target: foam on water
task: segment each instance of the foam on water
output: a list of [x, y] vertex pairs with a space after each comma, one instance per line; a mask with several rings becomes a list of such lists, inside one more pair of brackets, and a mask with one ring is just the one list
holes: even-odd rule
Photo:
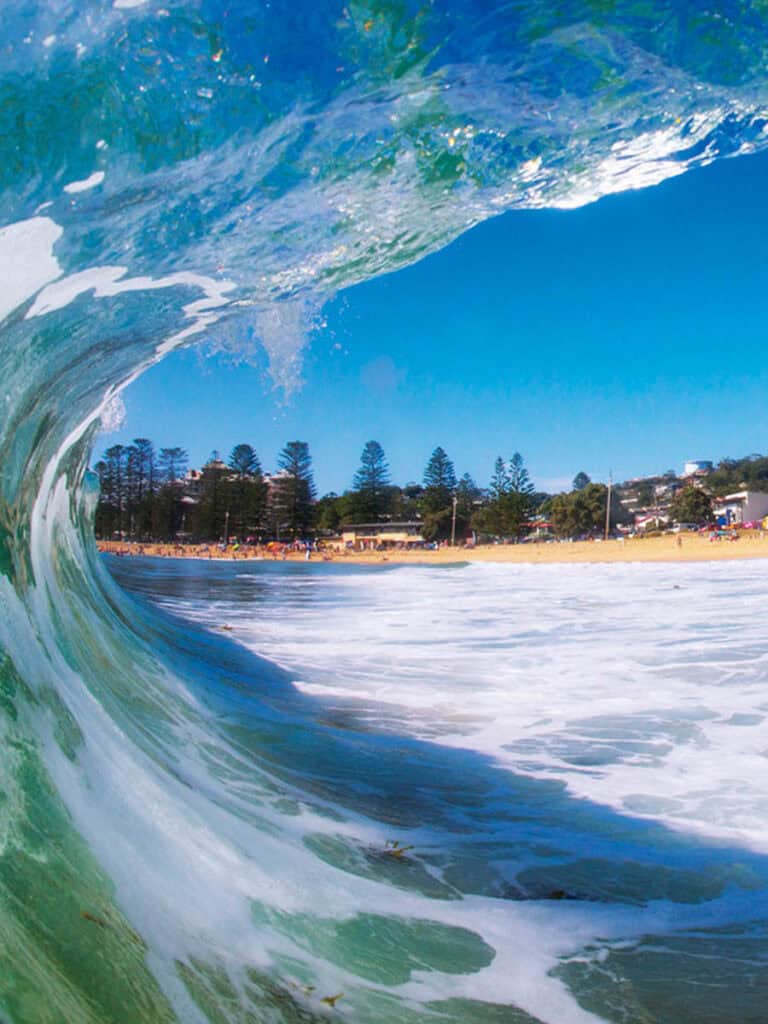
[[[11, 0], [3, 5], [0, 81], [0, 331], [0, 1017], [17, 1022], [301, 1021], [452, 1022], [713, 1021], [761, 1020], [765, 939], [759, 623], [751, 617], [762, 592], [746, 571], [684, 569], [680, 593], [661, 569], [633, 577], [633, 592], [648, 596], [630, 624], [621, 575], [467, 569], [432, 575], [330, 575], [331, 590], [267, 571], [238, 585], [262, 595], [260, 626], [241, 627], [250, 650], [189, 622], [211, 611], [185, 604], [181, 621], [122, 593], [96, 558], [91, 530], [96, 484], [85, 468], [100, 416], [113, 416], [127, 383], [173, 348], [202, 341], [240, 353], [263, 347], [278, 383], [297, 386], [303, 342], [336, 290], [414, 262], [485, 218], [513, 209], [573, 206], [767, 145], [766, 11], [755, 3], [532, 3], [290, 2]], [[336, 606], [358, 626], [343, 645], [321, 618]], [[387, 839], [415, 846], [404, 858], [387, 851]]]
[[[546, 980], [560, 962], [588, 975], [616, 955], [639, 962], [651, 945], [666, 955], [671, 977], [700, 952], [703, 937], [720, 929], [744, 942], [765, 902], [765, 788], [761, 781], [764, 699], [760, 692], [767, 645], [754, 628], [767, 590], [761, 563], [720, 563], [709, 565], [529, 566], [489, 565], [368, 571], [345, 567], [131, 562], [111, 566], [123, 583], [185, 618], [215, 631], [225, 621], [239, 644], [270, 656], [311, 700], [302, 711], [363, 738], [384, 758], [397, 757], [397, 777], [432, 785], [423, 763], [434, 744], [478, 753], [459, 760], [484, 792], [469, 836], [457, 843], [456, 832], [466, 832], [467, 807], [463, 798], [432, 797], [431, 822], [380, 804], [372, 781], [359, 780], [369, 797], [355, 801], [353, 780], [340, 803], [359, 807], [343, 828], [321, 829], [304, 817], [305, 842], [358, 873], [362, 863], [349, 860], [349, 846], [383, 846], [388, 833], [376, 829], [377, 815], [396, 819], [401, 843], [413, 844], [438, 893], [463, 892], [460, 906], [451, 901], [430, 918], [467, 927], [496, 952], [493, 961], [470, 983], [440, 984], [429, 994], [501, 999], [545, 1020], [586, 1020]], [[384, 901], [405, 919], [425, 913], [423, 906], [389, 892]], [[354, 883], [338, 906], [343, 915], [362, 897], [369, 907], [372, 893]], [[732, 1017], [718, 1003], [718, 1020], [740, 1019], [746, 1007], [736, 998]], [[609, 978], [607, 1004], [617, 992], [612, 966], [598, 990]], [[541, 901], [554, 891], [572, 899]], [[385, 737], [400, 736], [394, 750]], [[524, 777], [537, 782], [520, 790]]]
[[[238, 571], [232, 595], [212, 589], [205, 604], [167, 597], [164, 603], [212, 627], [229, 622], [238, 641], [284, 666], [303, 693], [360, 704], [359, 719], [444, 744], [478, 750], [517, 772], [564, 780], [574, 793], [634, 814], [647, 815], [679, 828], [768, 851], [767, 702], [764, 686], [768, 656], [761, 612], [768, 588], [761, 561], [681, 565], [507, 566], [477, 563], [454, 569], [403, 568], [376, 574], [266, 576], [260, 572]], [[265, 598], [264, 589], [276, 591], [274, 601]]]
[[[766, 718], [765, 678], [768, 661], [761, 611], [766, 598], [765, 572], [760, 562], [721, 565], [519, 567], [473, 566], [445, 577], [415, 570], [391, 576], [350, 613], [340, 608], [340, 635], [328, 626], [325, 611], [315, 630], [300, 615], [294, 625], [270, 635], [268, 622], [250, 623], [246, 634], [253, 643], [283, 659], [297, 658], [295, 672], [308, 671], [320, 693], [352, 692], [412, 710], [415, 733], [489, 752], [512, 768], [565, 778], [574, 792], [638, 813], [648, 812], [668, 822], [767, 849]], [[383, 678], [374, 665], [392, 667]], [[296, 632], [302, 634], [295, 649], [290, 642]]]

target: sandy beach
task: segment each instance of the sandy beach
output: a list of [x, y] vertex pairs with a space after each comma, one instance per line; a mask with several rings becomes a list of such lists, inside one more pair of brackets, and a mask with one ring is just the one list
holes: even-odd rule
[[[341, 551], [329, 548], [312, 554], [312, 561], [330, 561], [348, 564], [445, 564], [460, 561], [476, 561], [530, 564], [632, 562], [678, 562], [768, 558], [768, 533], [745, 531], [737, 535], [739, 540], [721, 539], [712, 541], [706, 536], [691, 533], [622, 540], [514, 544], [506, 545], [480, 545], [473, 548], [461, 547], [445, 547], [437, 550]], [[225, 551], [214, 545], [182, 545], [100, 541], [97, 545], [100, 551], [126, 556], [175, 557], [212, 559], [305, 561], [304, 551], [271, 552], [265, 548], [237, 549], [229, 548]]]

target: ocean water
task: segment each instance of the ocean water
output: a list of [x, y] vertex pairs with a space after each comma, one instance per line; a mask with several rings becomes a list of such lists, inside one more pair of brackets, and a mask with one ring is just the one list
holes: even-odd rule
[[[282, 782], [271, 807], [288, 816], [277, 827], [302, 843], [294, 885], [313, 894], [325, 867], [348, 876], [330, 901], [322, 882], [322, 923], [313, 922], [314, 955], [330, 956], [336, 967], [324, 985], [344, 993], [351, 1019], [506, 1021], [761, 1021], [764, 1013], [768, 967], [765, 954], [768, 866], [765, 667], [768, 654], [760, 613], [768, 590], [763, 563], [565, 566], [464, 564], [446, 567], [380, 567], [109, 558], [117, 582], [141, 601], [174, 617], [188, 642], [211, 644], [241, 686], [239, 702], [203, 680], [197, 692], [211, 702], [228, 738], [248, 745], [259, 735], [258, 756]], [[268, 916], [270, 928], [287, 928], [284, 917]], [[400, 1001], [370, 1002], [374, 992]], [[218, 805], [225, 792], [208, 792]]]
[[487, 217], [520, 208], [575, 207], [611, 192], [651, 185], [691, 167], [763, 148], [768, 140], [767, 9], [757, 2], [524, 2], [369, 0], [305, 3], [200, 0], [6, 0], [0, 25], [0, 1013], [3, 1024], [127, 1022], [545, 1022], [764, 1022], [766, 999], [761, 617], [765, 592], [758, 567], [575, 570], [466, 568], [365, 573], [336, 568], [117, 566], [118, 584], [96, 554], [91, 533], [96, 483], [86, 468], [94, 436], [131, 380], [174, 348], [204, 341], [222, 351], [266, 353], [274, 380], [290, 391], [301, 375], [301, 348], [337, 290], [416, 261]]
[[213, 630], [219, 630], [289, 673], [292, 686], [364, 729], [376, 729], [485, 754], [513, 772], [564, 782], [571, 793], [610, 807], [663, 822], [674, 829], [731, 842], [768, 854], [767, 696], [765, 686], [768, 651], [761, 608], [768, 592], [768, 577], [761, 561], [720, 564], [511, 566], [480, 563], [370, 571], [313, 565], [304, 571], [274, 564], [144, 563], [138, 577], [112, 562], [116, 575], [128, 588], [156, 598], [162, 607]]

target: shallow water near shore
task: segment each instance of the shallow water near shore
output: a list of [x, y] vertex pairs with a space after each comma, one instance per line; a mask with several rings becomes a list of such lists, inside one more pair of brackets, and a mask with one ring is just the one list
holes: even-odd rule
[[[190, 624], [195, 642], [217, 645], [267, 660], [250, 680], [241, 678], [243, 705], [228, 725], [245, 748], [265, 744], [270, 766], [293, 791], [280, 797], [281, 831], [294, 814], [307, 860], [301, 874], [311, 880], [317, 858], [356, 885], [388, 886], [387, 915], [321, 926], [354, 939], [342, 958], [346, 969], [402, 995], [431, 992], [430, 1006], [448, 994], [493, 1006], [454, 1007], [458, 1020], [759, 1021], [768, 982], [764, 945], [768, 911], [764, 693], [768, 648], [761, 636], [761, 610], [768, 588], [759, 563], [664, 566], [492, 566], [377, 568], [332, 565], [207, 563], [154, 559], [108, 560], [122, 586]], [[304, 820], [306, 799], [320, 799], [336, 824], [318, 831]], [[263, 912], [258, 927], [294, 933], [297, 923]], [[252, 696], [271, 707], [272, 723], [253, 725]], [[430, 929], [440, 923], [433, 948], [449, 947], [430, 965]], [[216, 707], [221, 695], [203, 685], [199, 696]]]

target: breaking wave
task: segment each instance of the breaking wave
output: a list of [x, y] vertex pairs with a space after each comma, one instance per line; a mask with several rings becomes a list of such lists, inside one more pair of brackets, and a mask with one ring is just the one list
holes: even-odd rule
[[[762, 4], [666, 2], [501, 3], [388, 0], [306, 3], [7, 0], [3, 7], [0, 83], [0, 241], [3, 405], [0, 417], [0, 1017], [14, 1022], [315, 1021], [569, 1022], [651, 1020], [629, 980], [602, 988], [600, 977], [619, 978], [623, 948], [606, 953], [596, 939], [624, 933], [615, 905], [596, 932], [596, 908], [545, 906], [542, 887], [516, 888], [515, 859], [532, 846], [574, 846], [559, 825], [561, 787], [506, 772], [477, 756], [330, 718], [274, 665], [123, 592], [97, 559], [91, 535], [96, 484], [85, 468], [100, 417], [114, 414], [122, 388], [168, 351], [201, 341], [240, 353], [265, 350], [275, 381], [290, 389], [300, 379], [302, 345], [336, 291], [419, 260], [482, 220], [511, 209], [580, 206], [608, 193], [650, 185], [712, 160], [758, 150], [766, 144], [768, 12]], [[727, 970], [713, 952], [723, 928], [745, 993], [765, 993], [764, 926], [669, 904], [671, 883], [695, 855], [657, 837], [670, 853], [668, 884], [656, 886], [656, 928], [677, 924], [667, 948]], [[565, 809], [580, 843], [610, 842], [586, 803]], [[721, 876], [748, 909], [763, 881], [758, 864]], [[760, 1012], [743, 1003], [732, 1012], [699, 1007], [697, 1021], [757, 1020]], [[621, 818], [612, 840], [631, 852], [650, 826]], [[387, 842], [414, 842], [426, 853], [393, 856]], [[604, 883], [615, 904], [629, 884], [624, 880]], [[682, 971], [669, 987], [679, 994], [693, 976]]]

